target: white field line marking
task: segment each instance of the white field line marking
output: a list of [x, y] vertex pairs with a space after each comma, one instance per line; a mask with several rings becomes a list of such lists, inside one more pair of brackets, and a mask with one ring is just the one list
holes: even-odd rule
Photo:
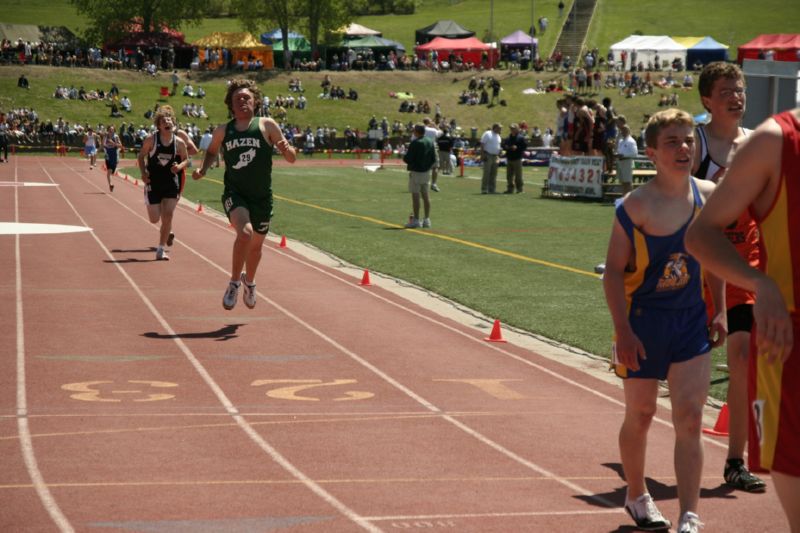
[[[411, 398], [430, 411], [439, 414], [442, 419], [450, 423], [469, 435], [513, 461], [555, 481], [573, 491], [592, 499], [609, 508], [617, 508], [615, 504], [606, 498], [598, 496], [581, 486], [568, 480], [517, 454], [463, 423], [423, 398], [354, 352], [269, 298], [258, 292], [260, 297], [276, 309], [375, 374], [385, 381]], [[182, 241], [181, 243], [185, 248], [210, 265], [226, 275], [230, 274], [224, 268]], [[143, 220], [141, 216], [124, 204], [116, 200], [124, 207]], [[458, 331], [440, 322], [435, 322], [453, 331]], [[317, 266], [300, 261], [302, 263], [321, 271]], [[468, 338], [474, 338], [461, 332], [457, 332]], [[344, 281], [334, 276], [330, 276], [342, 282]], [[422, 315], [415, 313], [418, 317]]]
[[385, 516], [370, 516], [364, 518], [372, 521], [414, 521], [483, 518], [529, 517], [540, 516], [566, 516], [581, 515], [588, 516], [600, 514], [614, 514], [624, 512], [619, 508], [614, 509], [585, 510], [565, 511], [530, 511], [486, 513], [447, 514], [433, 515], [407, 515]]
[[[26, 362], [22, 289], [21, 255], [20, 244], [21, 237], [18, 233], [15, 237], [16, 330], [16, 347], [17, 351], [16, 362], [17, 370], [16, 375], [17, 423], [21, 450], [26, 468], [36, 492], [49, 516], [61, 532], [66, 533], [74, 532], [72, 525], [60, 509], [48, 487], [38, 467], [29, 426], [27, 401]], [[14, 187], [14, 220], [19, 223], [19, 187]], [[18, 181], [18, 158], [14, 158], [14, 181]]]
[[[346, 517], [368, 531], [379, 532], [380, 529], [371, 524], [337, 499], [295, 466], [266, 441], [247, 421], [240, 413], [202, 364], [194, 355], [146, 295], [119, 263], [113, 263], [119, 272], [128, 282], [143, 302], [167, 333], [172, 336], [174, 341], [229, 414], [237, 424], [251, 439], [260, 448], [274, 461], [318, 496]], [[93, 231], [92, 236], [108, 258], [113, 262], [115, 258], [110, 251]], [[86, 225], [86, 222], [75, 207], [59, 187], [59, 192], [78, 218]], [[94, 187], [100, 189], [96, 185], [74, 170], [72, 171]], [[46, 169], [42, 166], [43, 171], [52, 179]], [[115, 199], [119, 203], [132, 212], [134, 211]]]

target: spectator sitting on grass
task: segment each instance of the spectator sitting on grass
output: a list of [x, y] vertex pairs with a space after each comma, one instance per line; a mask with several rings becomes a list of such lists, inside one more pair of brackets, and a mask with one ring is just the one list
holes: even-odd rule
[[204, 98], [206, 95], [206, 93], [202, 87], [198, 86], [195, 96], [197, 98]]
[[123, 110], [127, 112], [131, 112], [132, 108], [132, 105], [130, 100], [127, 95], [125, 97], [124, 95], [120, 101], [120, 104]]
[[113, 99], [111, 105], [111, 112], [110, 116], [116, 118], [122, 117], [123, 116], [119, 109], [116, 99]]
[[193, 87], [189, 84], [187, 83], [184, 87], [182, 93], [183, 96], [193, 97], [195, 96]]

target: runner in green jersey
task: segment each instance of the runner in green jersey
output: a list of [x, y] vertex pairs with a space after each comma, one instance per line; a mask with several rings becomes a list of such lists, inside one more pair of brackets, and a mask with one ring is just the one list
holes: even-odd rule
[[225, 102], [234, 118], [226, 124], [218, 126], [214, 131], [201, 167], [193, 172], [194, 180], [202, 178], [215, 161], [218, 153], [222, 149], [225, 163], [224, 188], [222, 197], [223, 207], [236, 233], [236, 239], [233, 246], [231, 278], [223, 299], [224, 309], [231, 310], [237, 304], [239, 287], [244, 283], [243, 301], [251, 309], [256, 303], [255, 275], [261, 258], [261, 249], [268, 230], [272, 214], [272, 152], [275, 147], [287, 162], [294, 163], [297, 153], [284, 137], [280, 128], [274, 119], [254, 116], [261, 107], [262, 95], [254, 81], [240, 78], [231, 81], [226, 95]]

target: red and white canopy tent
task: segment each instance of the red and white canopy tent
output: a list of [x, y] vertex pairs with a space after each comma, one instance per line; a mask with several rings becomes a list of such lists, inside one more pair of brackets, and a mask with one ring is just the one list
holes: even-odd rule
[[473, 63], [476, 67], [480, 65], [485, 52], [488, 60], [488, 65], [483, 65], [487, 68], [493, 68], [497, 63], [499, 56], [499, 50], [490, 44], [484, 43], [476, 38], [472, 37], [460, 39], [450, 39], [442, 37], [438, 37], [425, 44], [420, 45], [415, 48], [417, 54], [421, 57], [427, 56], [429, 52], [436, 50], [438, 54], [438, 58], [439, 62], [449, 60], [451, 54], [461, 58], [464, 63]]

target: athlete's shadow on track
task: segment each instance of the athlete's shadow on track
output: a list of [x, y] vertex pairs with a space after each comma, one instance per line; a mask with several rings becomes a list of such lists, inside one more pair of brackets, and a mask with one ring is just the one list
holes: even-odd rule
[[171, 334], [165, 334], [154, 332], [147, 332], [142, 334], [142, 336], [153, 339], [166, 340], [170, 340], [178, 338], [183, 339], [202, 339], [207, 338], [219, 341], [225, 341], [238, 337], [236, 333], [239, 327], [245, 324], [229, 324], [218, 329], [206, 332], [181, 333]]
[[[612, 502], [620, 507], [624, 505], [627, 488], [623, 485], [610, 492], [595, 494], [590, 496], [584, 495], [576, 495], [575, 498], [591, 505], [605, 508], [600, 499]], [[649, 492], [657, 502], [661, 500], [677, 499], [677, 486], [664, 484], [657, 480], [647, 477], [646, 481]], [[736, 498], [731, 487], [722, 484], [712, 489], [701, 488], [700, 498]], [[602, 466], [613, 470], [624, 483], [624, 476], [621, 463], [603, 463]], [[642, 531], [632, 525], [625, 524], [609, 533], [628, 533]]]
[[[126, 258], [107, 260], [102, 261], [105, 263], [112, 264], [119, 264], [143, 262], [153, 262], [157, 260], [155, 258], [143, 259], [132, 257]], [[156, 247], [147, 247], [149, 248], [137, 249], [114, 249], [110, 252], [116, 254], [121, 253], [152, 253], [156, 251]]]
[[146, 247], [148, 248], [136, 249], [112, 249], [110, 253], [148, 253], [157, 251], [155, 247]]

